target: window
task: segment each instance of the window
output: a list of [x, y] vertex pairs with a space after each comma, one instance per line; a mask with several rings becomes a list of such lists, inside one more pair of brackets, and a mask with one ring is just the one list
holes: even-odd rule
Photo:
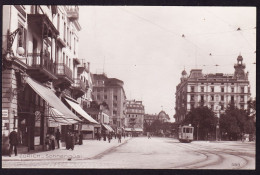
[[211, 95], [211, 101], [214, 101], [214, 97], [215, 96]]
[[191, 95], [191, 101], [194, 101], [194, 95]]
[[57, 21], [57, 29], [59, 32], [60, 28], [60, 14], [58, 12]]
[[244, 87], [241, 87], [241, 93], [244, 93]]
[[194, 109], [194, 104], [191, 104], [191, 109]]
[[224, 105], [221, 105], [221, 110], [224, 110]]
[[211, 105], [211, 109], [214, 110], [214, 105]]
[[104, 99], [107, 99], [107, 95], [104, 95]]
[[64, 21], [64, 32], [63, 34], [64, 38], [65, 43], [66, 41], [66, 23]]
[[241, 103], [240, 108], [244, 110], [244, 105], [242, 104]]
[[201, 92], [204, 92], [204, 87], [202, 85], [201, 90]]
[[23, 26], [22, 24], [18, 23], [18, 27], [21, 28], [23, 28], [22, 34], [20, 35], [18, 35], [18, 40], [17, 45], [18, 43], [17, 47], [23, 47], [25, 52], [24, 54], [26, 54], [26, 42], [27, 44], [26, 40], [27, 36], [27, 31]]
[[117, 97], [118, 96], [114, 95], [114, 100], [117, 100]]
[[234, 87], [232, 87], [231, 90], [231, 92], [234, 92]]
[[231, 96], [231, 102], [234, 102], [234, 96]]
[[201, 95], [201, 102], [204, 102], [204, 97], [205, 96]]
[[194, 92], [194, 86], [191, 86], [191, 92]]
[[214, 87], [211, 87], [211, 92], [214, 92]]
[[224, 92], [224, 87], [221, 87], [221, 92]]
[[221, 99], [221, 101], [224, 101], [224, 96], [222, 94]]
[[63, 53], [63, 64], [65, 64], [65, 53]]
[[117, 107], [117, 103], [113, 103], [113, 106], [116, 107]]
[[113, 115], [116, 115], [117, 113], [117, 111], [115, 110], [113, 110]]
[[98, 93], [97, 98], [97, 100], [100, 100], [100, 95]]
[[244, 102], [244, 96], [241, 95], [240, 98], [240, 102]]

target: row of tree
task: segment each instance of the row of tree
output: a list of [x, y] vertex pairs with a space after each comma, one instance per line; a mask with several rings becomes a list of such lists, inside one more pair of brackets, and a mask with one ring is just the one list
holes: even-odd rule
[[229, 104], [224, 113], [220, 115], [219, 119], [214, 112], [209, 108], [204, 106], [192, 109], [186, 116], [185, 120], [178, 124], [176, 123], [163, 123], [159, 120], [154, 120], [151, 125], [144, 123], [144, 132], [151, 132], [156, 135], [169, 134], [173, 135], [177, 137], [178, 127], [180, 125], [187, 125], [191, 124], [194, 128], [194, 138], [197, 140], [215, 140], [217, 137], [218, 129], [219, 127], [219, 137], [223, 140], [234, 140], [241, 139], [243, 134], [250, 134], [250, 136], [255, 136], [256, 126], [255, 127], [256, 115], [256, 100], [248, 100], [248, 106], [247, 110], [239, 109], [233, 105], [235, 104]]
[[194, 135], [196, 139], [203, 140], [216, 139], [216, 128], [219, 123], [220, 134], [221, 140], [235, 140], [240, 139], [245, 134], [255, 135], [255, 128], [256, 130], [255, 122], [256, 112], [255, 114], [256, 108], [256, 101], [251, 99], [248, 103], [248, 108], [245, 110], [239, 109], [233, 105], [235, 104], [229, 104], [224, 113], [220, 115], [220, 118], [216, 117], [215, 113], [207, 107], [200, 107], [192, 109], [187, 115], [185, 119], [181, 124], [183, 125], [187, 124], [191, 124], [194, 128]]

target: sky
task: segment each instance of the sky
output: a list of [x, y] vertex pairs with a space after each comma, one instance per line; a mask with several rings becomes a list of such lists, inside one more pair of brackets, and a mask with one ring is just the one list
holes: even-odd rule
[[255, 97], [256, 85], [256, 63], [256, 41], [256, 8], [252, 7], [190, 7], [158, 6], [80, 6], [80, 11], [79, 22], [82, 28], [79, 34], [79, 58], [90, 62], [90, 69], [92, 73], [101, 73], [105, 72], [109, 78], [117, 78], [123, 81], [127, 99], [142, 100], [145, 107], [145, 113], [152, 114], [158, 114], [162, 109], [170, 116], [172, 122], [175, 111], [175, 98], [176, 86], [180, 83], [181, 73], [184, 68], [189, 75], [191, 69], [202, 69], [203, 73], [221, 73], [234, 74], [234, 66], [240, 53], [244, 57], [243, 61], [246, 65], [246, 71], [249, 71], [249, 79], [252, 93], [252, 97]]

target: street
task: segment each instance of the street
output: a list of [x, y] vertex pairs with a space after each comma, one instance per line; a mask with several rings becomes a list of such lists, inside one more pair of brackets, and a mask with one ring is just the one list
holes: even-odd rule
[[[92, 168], [96, 169], [101, 168], [111, 169], [109, 168], [148, 169], [255, 169], [255, 143], [245, 142], [220, 142], [195, 141], [191, 143], [181, 143], [177, 140], [172, 138], [168, 138], [152, 137], [151, 139], [147, 139], [147, 137], [135, 137], [133, 138], [122, 139], [122, 144], [117, 143], [117, 140], [113, 139], [111, 143], [93, 140], [89, 141], [94, 146], [96, 143], [98, 151], [92, 151], [89, 149], [96, 149], [93, 147], [87, 147], [89, 145], [77, 146], [74, 151], [64, 150], [57, 150], [50, 152], [35, 153], [36, 155], [32, 156], [32, 153], [29, 157], [33, 158], [32, 160], [28, 159], [15, 160], [15, 158], [11, 160], [2, 159], [2, 167], [5, 168]], [[86, 152], [93, 153], [87, 155], [83, 150]], [[108, 147], [109, 145], [113, 145], [113, 147]], [[59, 151], [64, 153], [58, 154]]]

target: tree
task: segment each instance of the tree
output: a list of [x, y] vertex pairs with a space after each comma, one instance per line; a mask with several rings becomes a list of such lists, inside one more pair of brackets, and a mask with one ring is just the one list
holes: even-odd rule
[[196, 108], [195, 108], [190, 111], [187, 115], [185, 119], [182, 123], [184, 125], [190, 124], [195, 127], [194, 134], [197, 138], [197, 134], [199, 138], [204, 140], [207, 139], [208, 139], [208, 135], [214, 135], [216, 130], [217, 118], [212, 110], [205, 106], [200, 107]]
[[224, 131], [226, 139], [232, 140], [236, 140], [241, 138], [241, 134], [243, 133], [252, 134], [255, 132], [255, 125], [252, 117], [249, 116], [247, 110], [239, 109], [232, 104], [230, 104], [226, 110], [224, 115], [221, 115], [220, 120], [220, 127], [223, 134]]
[[161, 130], [161, 125], [162, 125], [161, 121], [157, 119], [158, 120], [154, 120], [151, 125], [150, 128], [151, 131], [155, 133], [159, 133], [160, 128]]

